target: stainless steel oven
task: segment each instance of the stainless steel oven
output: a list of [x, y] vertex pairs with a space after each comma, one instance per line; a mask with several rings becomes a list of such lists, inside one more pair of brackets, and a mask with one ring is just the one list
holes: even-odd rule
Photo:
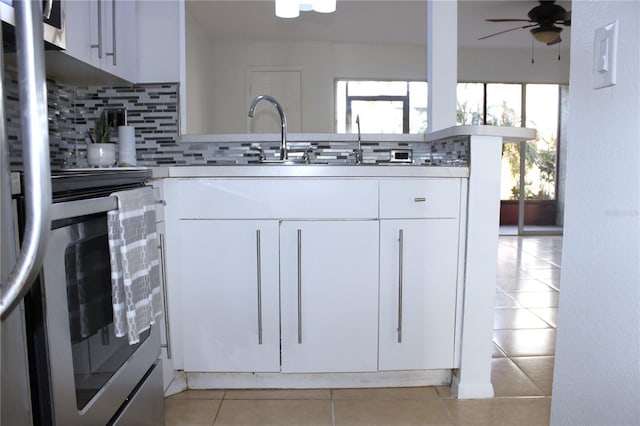
[[117, 189], [139, 186], [148, 174], [148, 170], [124, 171], [108, 170], [65, 172], [53, 177], [52, 231], [46, 247], [41, 276], [25, 300], [34, 423], [48, 425], [96, 425], [119, 424], [152, 425], [163, 424], [164, 412], [159, 355], [160, 345], [158, 325], [154, 325], [142, 334], [139, 343], [130, 345], [126, 336], [116, 338], [113, 327], [113, 313], [111, 293], [111, 274], [107, 222], [107, 211], [117, 208], [116, 199], [108, 194]]

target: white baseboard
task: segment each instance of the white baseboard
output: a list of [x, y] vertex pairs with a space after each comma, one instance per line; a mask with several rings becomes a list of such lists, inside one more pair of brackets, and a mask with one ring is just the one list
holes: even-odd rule
[[288, 388], [292, 389], [327, 388], [355, 388], [378, 387], [407, 387], [441, 385], [448, 386], [451, 382], [451, 370], [422, 370], [414, 371], [375, 372], [369, 373], [321, 373], [315, 374], [309, 373], [301, 374], [279, 373], [202, 373], [186, 372], [187, 388], [192, 389], [276, 389]]
[[173, 378], [169, 385], [165, 390], [165, 397], [167, 397], [187, 390], [187, 378], [186, 374], [182, 371], [175, 370]]
[[491, 383], [460, 383], [458, 376], [454, 375], [451, 382], [451, 391], [453, 396], [458, 399], [488, 399], [494, 397], [494, 390]]

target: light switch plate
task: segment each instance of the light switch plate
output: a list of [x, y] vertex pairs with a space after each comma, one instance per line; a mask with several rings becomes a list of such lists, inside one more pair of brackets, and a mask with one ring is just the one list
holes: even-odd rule
[[593, 88], [597, 89], [611, 86], [616, 84], [617, 52], [617, 44], [618, 22], [614, 21], [595, 30], [593, 53]]

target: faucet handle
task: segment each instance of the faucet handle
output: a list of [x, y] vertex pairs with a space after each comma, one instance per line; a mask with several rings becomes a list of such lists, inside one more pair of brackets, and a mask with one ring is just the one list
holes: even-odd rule
[[263, 162], [266, 158], [266, 155], [262, 147], [253, 145], [252, 144], [249, 148], [250, 151], [258, 151], [258, 153], [259, 161]]
[[311, 154], [313, 153], [313, 149], [310, 145], [309, 147], [306, 147], [303, 155], [303, 159], [306, 164], [310, 164], [311, 162]]
[[356, 164], [362, 164], [363, 162], [363, 149], [361, 148], [357, 148], [353, 150], [353, 154], [355, 155], [355, 160]]

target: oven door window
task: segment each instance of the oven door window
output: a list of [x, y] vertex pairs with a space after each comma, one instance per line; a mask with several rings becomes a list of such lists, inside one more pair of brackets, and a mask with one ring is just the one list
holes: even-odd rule
[[106, 226], [97, 233], [84, 231], [84, 223], [75, 223], [77, 237], [68, 242], [64, 257], [67, 291], [68, 310], [73, 362], [75, 389], [77, 406], [80, 411], [99, 391], [118, 370], [149, 335], [149, 330], [141, 334], [140, 344], [129, 345], [127, 336], [116, 337], [114, 333], [109, 250]]

